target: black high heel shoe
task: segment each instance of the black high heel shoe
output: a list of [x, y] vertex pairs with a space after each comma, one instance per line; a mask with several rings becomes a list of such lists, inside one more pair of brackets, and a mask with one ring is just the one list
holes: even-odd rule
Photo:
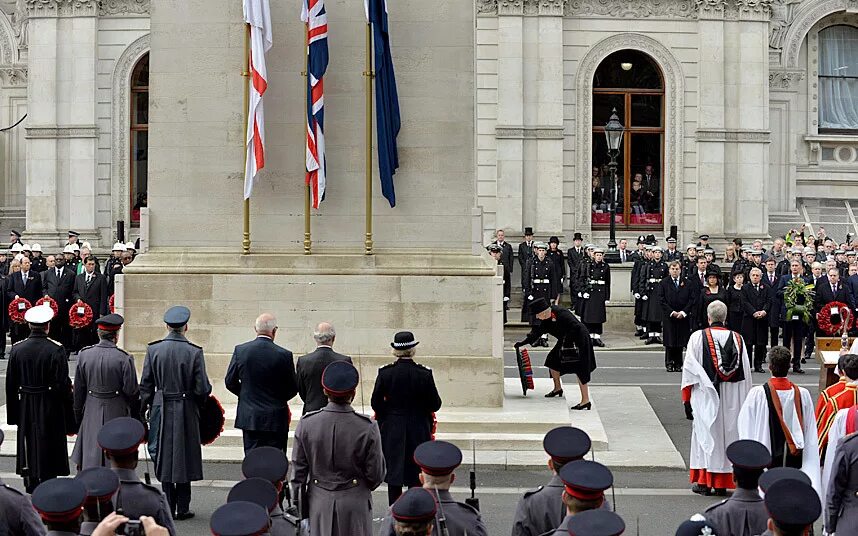
[[591, 410], [592, 406], [592, 402], [588, 402], [585, 404], [580, 404], [580, 403], [570, 408], [572, 410]]
[[563, 396], [563, 390], [561, 389], [559, 390], [553, 390], [545, 395], [543, 395], [547, 398], [550, 398], [558, 396], [561, 397]]

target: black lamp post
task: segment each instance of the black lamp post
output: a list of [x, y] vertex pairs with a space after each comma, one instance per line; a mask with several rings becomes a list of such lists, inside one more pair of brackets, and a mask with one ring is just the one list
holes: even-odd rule
[[619, 252], [617, 248], [616, 235], [616, 224], [615, 220], [617, 209], [618, 188], [617, 179], [617, 170], [618, 164], [616, 159], [621, 145], [624, 133], [624, 126], [620, 122], [614, 107], [611, 117], [605, 127], [605, 133], [610, 159], [609, 167], [612, 181], [612, 189], [610, 211], [610, 236], [608, 244], [608, 249], [605, 256], [606, 263], [620, 263], [621, 261]]

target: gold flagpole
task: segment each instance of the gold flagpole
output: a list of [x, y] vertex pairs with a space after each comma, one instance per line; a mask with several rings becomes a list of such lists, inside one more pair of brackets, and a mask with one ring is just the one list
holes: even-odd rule
[[374, 73], [372, 63], [372, 26], [368, 20], [366, 27], [366, 69], [363, 74], [366, 79], [365, 83], [366, 91], [366, 193], [365, 255], [373, 255], [373, 238], [372, 225], [373, 221], [372, 210], [372, 119], [373, 106], [372, 99]]
[[[305, 192], [304, 207], [305, 211], [304, 218], [304, 237], [303, 246], [305, 255], [312, 255], [311, 225], [311, 184], [305, 184]], [[305, 68], [302, 74], [304, 78], [304, 87], [306, 95], [305, 98], [310, 98], [309, 93], [309, 48], [309, 27], [305, 24]], [[306, 124], [302, 128], [303, 135], [306, 139], [307, 134], [307, 128]], [[306, 151], [306, 140], [304, 150]]]
[[[246, 28], [244, 58], [244, 67], [242, 71], [242, 75], [245, 79], [244, 96], [245, 125], [243, 137], [245, 150], [245, 174], [247, 165], [247, 142], [246, 138], [248, 126], [250, 120], [249, 113], [250, 91], [249, 87], [250, 81], [250, 51], [251, 29], [250, 24], [246, 24]], [[250, 198], [244, 200], [243, 209], [243, 239], [242, 244], [243, 254], [246, 255], [250, 253], [251, 244], [250, 233]]]

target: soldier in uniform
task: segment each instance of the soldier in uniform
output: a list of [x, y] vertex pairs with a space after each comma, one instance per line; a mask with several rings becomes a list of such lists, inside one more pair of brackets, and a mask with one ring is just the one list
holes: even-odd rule
[[55, 477], [69, 474], [67, 446], [67, 432], [74, 432], [72, 409], [72, 389], [65, 352], [60, 344], [48, 337], [49, 325], [53, 315], [52, 309], [47, 305], [33, 307], [26, 312], [25, 319], [31, 330], [30, 337], [12, 347], [7, 369], [6, 388], [7, 416], [8, 424], [17, 426], [17, 456], [16, 473], [22, 476], [28, 492], [32, 492], [39, 483]]
[[[34, 509], [29, 496], [3, 483], [0, 478], [0, 534], [31, 536], [39, 536], [44, 534], [45, 530], [41, 520]], [[1, 447], [5, 436], [0, 429], [0, 445]]]
[[664, 252], [664, 260], [669, 263], [675, 260], [680, 262], [682, 259], [682, 253], [676, 248], [677, 240], [675, 237], [671, 236], [666, 239], [667, 247], [667, 251]]
[[31, 247], [31, 258], [32, 268], [35, 272], [40, 273], [44, 272], [47, 268], [46, 264], [46, 260], [43, 254], [41, 245], [37, 243], [33, 243]]
[[662, 259], [662, 249], [655, 245], [652, 250], [653, 259], [644, 268], [639, 283], [639, 292], [644, 302], [643, 311], [643, 317], [647, 323], [648, 337], [644, 344], [662, 344], [661, 332], [662, 310], [658, 293], [659, 285], [669, 272], [667, 264]]
[[[384, 480], [386, 469], [381, 437], [377, 423], [366, 416], [355, 412], [351, 405], [359, 382], [358, 370], [346, 361], [336, 361], [327, 366], [321, 380], [330, 403], [321, 410], [307, 413], [299, 422], [295, 432], [292, 464], [294, 469], [292, 483], [294, 495], [298, 497], [298, 489], [306, 486], [305, 500], [308, 506], [310, 534], [333, 536], [372, 536], [372, 493]], [[413, 397], [418, 393], [406, 385], [399, 387]]]
[[[769, 513], [768, 528], [761, 536], [774, 536], [784, 534], [807, 534], [822, 512], [822, 506], [819, 498], [812, 486], [796, 480], [784, 479], [771, 485], [766, 493], [764, 501], [766, 508]], [[847, 530], [840, 534], [850, 534]], [[829, 534], [833, 534], [833, 530], [828, 530]]]
[[504, 280], [503, 293], [503, 320], [505, 325], [507, 322], [507, 313], [509, 306], [511, 291], [511, 276], [510, 271], [507, 267], [502, 258], [502, 248], [494, 243], [488, 246], [487, 249], [498, 265], [503, 266], [503, 276]]
[[586, 254], [582, 246], [583, 238], [580, 232], [575, 232], [573, 236], [573, 246], [567, 250], [567, 258], [570, 292], [572, 308], [574, 308], [577, 300], [577, 291], [576, 289], [579, 267]]
[[244, 501], [234, 501], [221, 506], [213, 513], [210, 522], [211, 535], [218, 536], [254, 536], [268, 534], [269, 520], [266, 509], [256, 503]]
[[648, 261], [648, 256], [645, 242], [645, 238], [642, 234], [638, 239], [637, 243], [638, 249], [633, 255], [633, 265], [630, 278], [630, 291], [634, 298], [634, 312], [635, 336], [641, 338], [646, 338], [646, 323], [642, 315], [644, 303], [640, 294], [637, 290], [642, 269]]
[[[557, 280], [554, 271], [554, 264], [547, 256], [547, 246], [543, 243], [536, 243], [536, 256], [530, 261], [524, 280], [524, 292], [525, 298], [522, 308], [522, 321], [526, 321], [532, 325], [536, 323], [535, 319], [528, 312], [528, 305], [537, 299], [543, 298], [552, 303], [556, 303], [559, 297], [560, 289], [556, 286]], [[534, 345], [548, 347], [547, 336]]]
[[[856, 407], [840, 411], [839, 419], [845, 419], [845, 435], [839, 440], [835, 446], [830, 445], [829, 451], [836, 448], [832, 457], [830, 452], [826, 456], [826, 461], [830, 463], [830, 467], [826, 466], [826, 473], [830, 472], [830, 479], [826, 479], [825, 485], [827, 489], [825, 500], [826, 506], [825, 528], [828, 534], [858, 534], [858, 503], [855, 491], [858, 487], [858, 441], [856, 441], [855, 424]], [[836, 438], [832, 432], [832, 442]]]
[[772, 462], [771, 454], [763, 444], [752, 440], [738, 440], [727, 447], [726, 454], [733, 467], [733, 477], [737, 487], [731, 497], [705, 509], [705, 517], [719, 529], [718, 534], [727, 534], [737, 536], [755, 536], [764, 532], [767, 527], [768, 514], [758, 490], [759, 480], [765, 470]]
[[586, 271], [583, 275], [582, 286], [584, 290], [582, 294], [584, 305], [582, 310], [581, 319], [589, 331], [593, 346], [604, 347], [605, 345], [601, 338], [603, 331], [603, 325], [606, 321], [606, 305], [610, 301], [611, 285], [611, 277], [610, 266], [604, 262], [604, 251], [597, 247], [594, 251], [594, 260], [586, 265]]
[[124, 322], [123, 317], [117, 314], [109, 314], [96, 321], [100, 342], [79, 352], [74, 384], [74, 411], [79, 430], [72, 455], [72, 460], [79, 470], [105, 466], [106, 462], [97, 442], [97, 435], [103, 424], [115, 418], [129, 416], [140, 419], [140, 395], [135, 364], [131, 355], [117, 347], [118, 334]]
[[432, 534], [435, 527], [437, 508], [435, 498], [426, 490], [422, 488], [410, 488], [391, 506], [391, 512], [393, 533], [398, 536], [406, 534], [410, 536], [414, 535], [427, 536]]
[[524, 241], [518, 245], [518, 260], [521, 270], [521, 282], [523, 288], [524, 286], [525, 276], [528, 263], [534, 256], [534, 250], [533, 231], [531, 227], [526, 227], [524, 230]]
[[15, 244], [21, 244], [22, 246], [21, 236], [22, 236], [20, 232], [16, 230], [11, 230], [10, 233], [10, 241], [9, 243], [10, 247]]
[[86, 496], [86, 489], [83, 483], [77, 480], [69, 478], [55, 478], [41, 483], [34, 491], [32, 497], [32, 503], [47, 528], [47, 536], [74, 536], [79, 534], [83, 509]]
[[440, 409], [442, 402], [437, 390], [431, 369], [417, 363], [413, 360], [418, 343], [411, 332], [398, 332], [391, 344], [396, 362], [380, 367], [371, 398], [371, 403], [380, 429], [387, 470], [385, 481], [388, 485], [389, 504], [393, 504], [402, 492], [402, 486], [411, 487], [419, 484], [419, 470], [413, 459], [413, 454], [418, 445], [432, 438], [434, 413]]
[[[250, 480], [261, 479], [271, 483], [278, 494], [282, 494], [289, 468], [288, 460], [283, 450], [275, 447], [264, 446], [252, 449], [246, 453], [241, 467], [243, 478]], [[291, 535], [295, 533], [294, 528], [286, 521], [279, 497], [276, 503], [269, 513], [271, 524], [271, 536]]]
[[[462, 458], [461, 450], [453, 444], [442, 441], [426, 441], [415, 450], [414, 457], [421, 470], [420, 478], [424, 489], [429, 491], [439, 506], [436, 516], [436, 528], [445, 523], [448, 536], [486, 536], [488, 532], [482, 521], [479, 511], [466, 504], [457, 502], [448, 491], [455, 477], [453, 472], [461, 464]], [[382, 524], [379, 536], [394, 536], [392, 515], [389, 511]], [[429, 534], [442, 536], [442, 531], [438, 527]]]
[[75, 479], [83, 483], [86, 489], [86, 499], [84, 504], [83, 519], [80, 530], [80, 536], [91, 536], [100, 522], [114, 510], [113, 498], [120, 486], [119, 477], [111, 470], [104, 467], [92, 467], [77, 474]]
[[591, 439], [583, 430], [569, 426], [551, 429], [544, 437], [543, 446], [549, 457], [548, 465], [553, 474], [551, 480], [546, 484], [528, 492], [519, 500], [513, 522], [512, 536], [537, 536], [553, 530], [560, 525], [566, 513], [562, 505], [564, 485], [558, 474], [565, 464], [584, 458], [591, 448]]
[[[140, 392], [144, 408], [151, 408], [150, 425], [158, 435], [158, 451], [155, 460], [156, 473], [177, 520], [189, 519], [195, 515], [189, 509], [191, 497], [191, 482], [203, 479], [199, 416], [199, 409], [210, 395], [212, 388], [206, 373], [205, 362], [202, 348], [190, 342], [185, 336], [191, 311], [183, 305], [169, 308], [163, 318], [170, 331], [164, 339], [149, 343], [144, 361]], [[152, 414], [159, 414], [159, 422], [153, 422]]]
[[112, 254], [113, 256], [106, 261], [103, 274], [106, 282], [106, 286], [105, 299], [109, 299], [109, 297], [115, 293], [115, 280], [116, 276], [123, 273], [124, 266], [121, 260], [122, 255], [126, 250], [124, 243], [118, 242], [113, 245]]
[[566, 510], [564, 519], [550, 534], [558, 535], [581, 534], [595, 534], [592, 532], [576, 532], [570, 526], [571, 520], [585, 512], [593, 510], [601, 510], [605, 500], [604, 492], [613, 485], [613, 476], [610, 470], [599, 462], [585, 460], [577, 460], [564, 465], [560, 471], [559, 476], [564, 486], [562, 497], [562, 503]]
[[[268, 480], [261, 478], [248, 478], [237, 483], [230, 491], [227, 498], [227, 502], [245, 501], [257, 504], [265, 508], [269, 515], [270, 528], [266, 534], [270, 536], [295, 536], [295, 528], [287, 523], [283, 517], [283, 513], [280, 507], [277, 488]], [[275, 517], [275, 511], [279, 512]]]
[[161, 526], [167, 529], [172, 536], [177, 534], [173, 521], [173, 513], [165, 495], [156, 487], [149, 484], [148, 465], [147, 461], [146, 483], [141, 482], [136, 470], [139, 459], [139, 447], [144, 441], [146, 434], [145, 426], [138, 420], [130, 417], [120, 417], [105, 423], [97, 435], [98, 446], [103, 450], [112, 470], [116, 473], [120, 481], [120, 486], [114, 500], [117, 511], [121, 510], [123, 514], [132, 519], [137, 519], [143, 516], [150, 516]]

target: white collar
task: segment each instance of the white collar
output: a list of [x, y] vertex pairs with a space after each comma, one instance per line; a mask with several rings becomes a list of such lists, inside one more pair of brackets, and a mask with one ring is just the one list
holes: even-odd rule
[[317, 344], [317, 349], [320, 348], [325, 348], [332, 349], [332, 347], [331, 345], [327, 345], [319, 344], [318, 346]]

